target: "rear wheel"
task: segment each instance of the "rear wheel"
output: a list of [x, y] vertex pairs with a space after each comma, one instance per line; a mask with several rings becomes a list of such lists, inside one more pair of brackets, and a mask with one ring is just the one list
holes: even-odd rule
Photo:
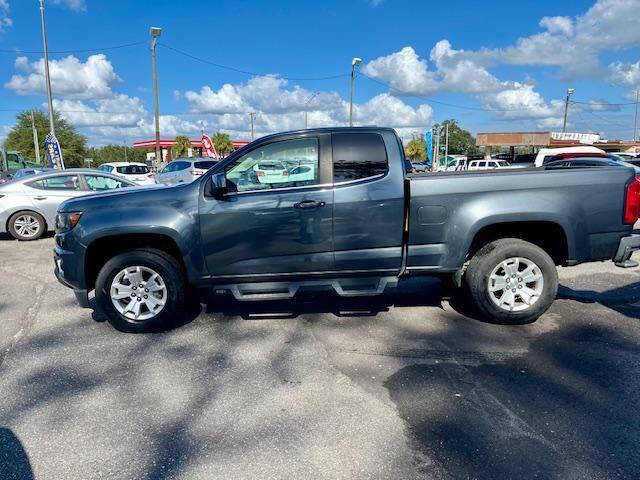
[[161, 330], [169, 327], [180, 318], [185, 302], [186, 282], [182, 268], [174, 258], [161, 251], [149, 249], [150, 250], [136, 250], [118, 255], [109, 260], [101, 269], [96, 280], [96, 299], [99, 306], [106, 315], [110, 323], [117, 329], [124, 332], [140, 333]]
[[533, 322], [549, 308], [556, 296], [558, 285], [557, 271], [553, 261], [547, 253], [538, 246], [519, 239], [501, 239], [488, 244], [478, 251], [471, 260], [465, 275], [465, 280], [475, 305], [483, 316], [492, 321], [505, 324], [524, 324]]
[[30, 211], [20, 211], [11, 216], [8, 223], [9, 231], [10, 233], [15, 239], [23, 241], [29, 241], [38, 239], [46, 232], [46, 223], [43, 217], [38, 213]]

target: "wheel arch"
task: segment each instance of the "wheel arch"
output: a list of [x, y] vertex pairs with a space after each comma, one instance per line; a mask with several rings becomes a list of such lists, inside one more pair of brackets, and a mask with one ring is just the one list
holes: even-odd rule
[[88, 290], [93, 289], [99, 272], [102, 267], [109, 259], [121, 253], [138, 249], [153, 249], [161, 251], [165, 253], [177, 261], [181, 268], [186, 272], [186, 268], [182, 254], [176, 241], [169, 235], [161, 233], [126, 233], [105, 236], [97, 238], [88, 245], [86, 249], [84, 266], [85, 282]]

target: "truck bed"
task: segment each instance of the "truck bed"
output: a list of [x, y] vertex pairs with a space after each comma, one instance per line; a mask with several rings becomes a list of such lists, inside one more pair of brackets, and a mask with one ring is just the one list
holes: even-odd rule
[[632, 226], [623, 224], [625, 186], [635, 175], [634, 170], [617, 167], [592, 168], [559, 170], [545, 170], [537, 168], [415, 174], [408, 175], [410, 201], [407, 270], [455, 271], [463, 263], [475, 236], [487, 225], [511, 224], [511, 228], [537, 221], [541, 232], [546, 228], [552, 229], [559, 227], [556, 243], [566, 242], [567, 264], [612, 258], [620, 238], [632, 231]]

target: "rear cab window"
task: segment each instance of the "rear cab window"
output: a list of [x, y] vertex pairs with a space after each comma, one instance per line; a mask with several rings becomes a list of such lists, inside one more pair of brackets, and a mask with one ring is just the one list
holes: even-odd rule
[[121, 174], [130, 175], [138, 175], [145, 174], [149, 173], [149, 169], [147, 166], [137, 165], [129, 165], [125, 166], [117, 167], [117, 172]]
[[334, 183], [338, 183], [370, 178], [386, 174], [388, 170], [388, 159], [384, 141], [381, 135], [377, 133], [333, 133], [332, 138], [333, 160], [333, 177]]

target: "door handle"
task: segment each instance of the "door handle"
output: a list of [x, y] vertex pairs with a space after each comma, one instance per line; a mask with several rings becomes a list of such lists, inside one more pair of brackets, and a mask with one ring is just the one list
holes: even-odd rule
[[322, 201], [319, 202], [314, 200], [303, 200], [303, 201], [293, 204], [294, 208], [303, 209], [308, 209], [322, 207], [326, 204]]
[[36, 200], [45, 200], [48, 198], [45, 196], [37, 196], [33, 198]]

